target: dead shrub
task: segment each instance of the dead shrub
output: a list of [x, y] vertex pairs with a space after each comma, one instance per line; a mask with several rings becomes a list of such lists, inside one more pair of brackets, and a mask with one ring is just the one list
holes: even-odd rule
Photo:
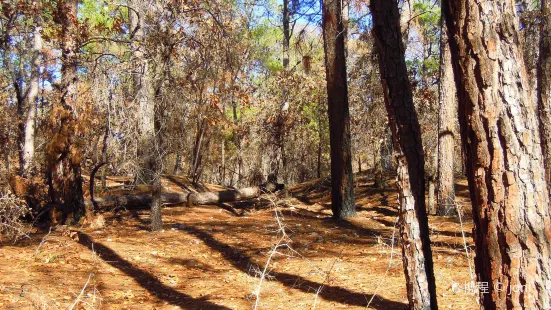
[[26, 228], [23, 217], [29, 214], [29, 209], [25, 201], [19, 198], [9, 191], [2, 193], [0, 193], [0, 241], [5, 241], [1, 239], [5, 239], [11, 240], [14, 242], [26, 235]]

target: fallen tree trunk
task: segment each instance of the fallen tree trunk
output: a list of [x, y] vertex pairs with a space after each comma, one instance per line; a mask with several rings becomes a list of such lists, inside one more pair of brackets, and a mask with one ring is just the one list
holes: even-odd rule
[[[96, 208], [101, 209], [120, 207], [128, 208], [135, 207], [145, 207], [149, 206], [152, 200], [152, 194], [134, 194], [136, 195], [131, 195], [111, 196], [94, 198], [94, 202], [96, 203]], [[185, 193], [165, 192], [161, 194], [162, 203], [167, 204], [176, 204], [185, 203], [189, 194]], [[92, 206], [93, 202], [89, 200], [85, 201], [86, 206]]]
[[263, 185], [239, 189], [226, 190], [215, 192], [192, 193], [188, 197], [187, 202], [188, 206], [195, 205], [202, 205], [218, 203], [231, 202], [255, 198], [264, 193], [271, 193], [283, 189], [284, 185], [282, 184], [268, 183]]
[[[237, 201], [255, 198], [264, 193], [274, 192], [283, 189], [284, 185], [280, 184], [269, 183], [264, 185], [240, 189], [218, 191], [220, 192], [187, 193], [165, 192], [161, 193], [162, 204], [177, 204], [186, 203], [189, 205], [202, 205]], [[141, 194], [114, 196], [100, 197], [94, 198], [94, 202], [88, 200], [84, 202], [87, 207], [91, 207], [95, 204], [96, 209], [103, 209], [120, 207], [122, 208], [145, 207], [149, 206], [152, 200], [151, 194]]]

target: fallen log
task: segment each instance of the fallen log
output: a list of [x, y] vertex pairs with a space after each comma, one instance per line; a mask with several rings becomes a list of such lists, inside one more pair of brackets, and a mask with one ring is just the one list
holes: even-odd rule
[[[283, 184], [268, 183], [263, 185], [246, 188], [226, 190], [215, 192], [189, 193], [162, 192], [162, 204], [178, 204], [187, 203], [188, 206], [195, 205], [218, 204], [216, 203], [232, 202], [255, 198], [264, 193], [270, 193], [275, 192], [284, 188]], [[95, 205], [95, 209], [124, 208], [133, 208], [140, 207], [145, 208], [149, 206], [152, 200], [151, 194], [140, 194], [102, 197], [94, 197], [94, 202], [88, 200], [84, 201], [87, 208], [91, 208]]]
[[188, 206], [197, 205], [203, 205], [238, 201], [255, 198], [264, 193], [271, 193], [283, 189], [284, 184], [268, 183], [260, 186], [249, 187], [247, 188], [226, 190], [215, 192], [211, 192], [193, 193], [189, 194], [187, 201]]
[[[101, 197], [93, 198], [97, 208], [102, 209], [114, 208], [119, 207], [127, 208], [138, 207], [148, 207], [152, 200], [151, 194], [137, 194], [133, 195], [129, 195], [113, 196]], [[187, 193], [163, 192], [161, 195], [162, 203], [167, 204], [175, 204], [186, 203], [188, 195]], [[86, 207], [91, 207], [95, 204], [91, 201], [86, 199], [85, 203]]]

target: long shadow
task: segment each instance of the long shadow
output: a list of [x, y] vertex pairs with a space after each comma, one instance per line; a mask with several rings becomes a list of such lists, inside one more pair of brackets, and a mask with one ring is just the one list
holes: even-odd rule
[[[365, 307], [372, 295], [366, 295], [359, 293], [340, 287], [316, 282], [309, 280], [297, 275], [274, 271], [269, 272], [278, 282], [287, 287], [308, 293], [315, 294], [318, 288], [323, 287], [319, 295], [323, 299], [350, 305]], [[206, 245], [222, 254], [223, 257], [235, 267], [245, 273], [249, 273], [249, 267], [254, 265], [252, 258], [240, 250], [217, 240], [211, 235], [197, 228], [188, 225], [184, 231], [202, 240]], [[406, 304], [385, 299], [379, 296], [376, 296], [370, 306], [376, 309], [407, 309]]]
[[196, 188], [191, 188], [183, 182], [174, 176], [170, 175], [163, 175], [164, 179], [165, 178], [176, 185], [190, 193], [191, 193], [197, 190], [201, 192], [205, 191], [209, 190], [204, 186], [200, 184], [194, 184]]
[[394, 209], [376, 206], [373, 207], [366, 208], [366, 210], [370, 211], [374, 211], [381, 214], [385, 216], [389, 216], [394, 217], [398, 216], [398, 210]]
[[175, 306], [179, 306], [185, 309], [211, 309], [215, 310], [224, 309], [230, 309], [230, 308], [213, 303], [207, 300], [208, 296], [200, 298], [195, 298], [191, 296], [175, 290], [165, 285], [153, 275], [143, 270], [138, 268], [120, 256], [114, 251], [108, 247], [100, 243], [95, 242], [86, 234], [79, 232], [79, 243], [101, 254], [100, 257], [107, 263], [123, 272], [132, 278], [142, 287], [158, 298]]

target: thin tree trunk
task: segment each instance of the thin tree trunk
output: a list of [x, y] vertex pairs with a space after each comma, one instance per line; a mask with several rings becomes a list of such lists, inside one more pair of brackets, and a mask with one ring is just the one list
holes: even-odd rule
[[173, 172], [174, 175], [177, 175], [179, 173], [181, 164], [182, 155], [181, 150], [178, 150], [176, 157], [175, 164]]
[[551, 4], [549, 0], [542, 0], [541, 15], [542, 13], [540, 36], [540, 47], [538, 67], [537, 71], [538, 95], [539, 126], [542, 150], [545, 169], [545, 177], [547, 184], [548, 192], [551, 192], [551, 75], [551, 41], [550, 37], [551, 29]]
[[154, 85], [154, 77], [155, 69], [152, 62], [145, 58], [143, 49], [146, 45], [144, 43], [146, 39], [144, 29], [144, 20], [147, 13], [147, 9], [143, 7], [144, 3], [137, 0], [129, 0], [128, 4], [131, 8], [129, 11], [129, 20], [131, 31], [132, 47], [137, 66], [133, 79], [135, 100], [139, 103], [138, 117], [139, 127], [138, 156], [138, 167], [137, 181], [144, 184], [149, 184], [153, 186], [152, 200], [151, 205], [151, 225], [152, 231], [158, 231], [162, 229], [161, 206], [161, 196], [162, 192], [161, 175], [161, 163], [162, 159], [160, 153], [161, 146], [160, 135], [157, 133], [160, 125], [156, 111], [156, 95], [157, 91]]
[[333, 218], [339, 219], [356, 216], [354, 196], [354, 186], [352, 170], [352, 162], [350, 128], [350, 119], [348, 101], [348, 92], [345, 51], [345, 38], [347, 34], [343, 21], [341, 1], [323, 0], [323, 32], [325, 56], [328, 103], [328, 111], [330, 130], [332, 201]]
[[136, 179], [137, 182], [143, 184], [152, 184], [155, 178], [155, 147], [154, 143], [155, 137], [155, 108], [153, 83], [152, 78], [153, 71], [152, 64], [149, 62], [144, 53], [145, 43], [144, 21], [146, 13], [140, 0], [129, 0], [128, 4], [131, 9], [129, 9], [129, 16], [130, 32], [135, 66], [133, 77], [133, 85], [134, 99], [138, 105], [138, 123], [139, 133], [137, 151], [138, 157], [138, 169]]
[[436, 209], [435, 196], [435, 187], [437, 172], [437, 166], [438, 156], [437, 152], [433, 152], [430, 156], [429, 160], [430, 162], [429, 167], [430, 165], [430, 170], [428, 178], [428, 209], [430, 215], [435, 215], [437, 211]]
[[[108, 110], [107, 108], [108, 116], [108, 120], [105, 132], [104, 134], [102, 150], [102, 156], [101, 160], [104, 164], [108, 162], [107, 151], [107, 144], [111, 129], [111, 103], [113, 95], [110, 91], [109, 93], [108, 104]], [[101, 179], [101, 183], [102, 189], [106, 190], [106, 168], [105, 168], [103, 169], [102, 170]]]
[[153, 182], [153, 187], [151, 207], [151, 231], [158, 231], [162, 230], [162, 224], [163, 226], [162, 217], [162, 187], [161, 178], [159, 174]]
[[34, 160], [34, 152], [35, 130], [37, 106], [37, 102], [39, 90], [39, 74], [41, 58], [40, 60], [42, 45], [42, 35], [41, 37], [42, 21], [39, 13], [34, 16], [34, 27], [33, 50], [31, 72], [26, 98], [27, 112], [25, 127], [25, 136], [23, 150], [23, 169], [24, 173], [27, 173]]
[[317, 178], [321, 178], [321, 174], [322, 156], [322, 140], [323, 136], [322, 127], [322, 110], [321, 105], [322, 107], [322, 102], [321, 97], [319, 101], [318, 112], [318, 136], [319, 142], [318, 140], [317, 159]]
[[191, 173], [190, 177], [194, 180], [196, 180], [198, 176], [198, 172], [200, 164], [201, 152], [203, 141], [204, 136], [206, 129], [206, 118], [198, 122], [198, 125], [195, 143], [193, 151], [193, 155], [191, 169], [190, 173]]
[[475, 266], [479, 283], [488, 283], [489, 293], [480, 293], [481, 305], [486, 309], [547, 309], [551, 307], [551, 223], [548, 194], [545, 179], [536, 111], [537, 104], [531, 95], [519, 41], [519, 28], [514, 0], [476, 2], [464, 0], [442, 1], [450, 37], [450, 47], [459, 99], [459, 115], [462, 141], [466, 152], [466, 167], [469, 184], [475, 228], [473, 233], [476, 251]]
[[221, 185], [224, 186], [225, 186], [226, 172], [225, 153], [225, 142], [224, 138], [222, 138], [221, 145], [221, 162], [222, 160], [221, 167]]
[[[283, 0], [283, 13], [282, 11], [283, 19], [283, 66], [286, 71], [289, 69], [290, 56], [289, 54], [290, 40], [291, 36], [290, 27], [290, 15], [289, 0]], [[284, 98], [285, 101], [288, 98]]]
[[371, 11], [373, 16], [375, 39], [378, 46], [381, 73], [386, 105], [394, 142], [394, 149], [398, 156], [397, 182], [401, 209], [400, 215], [404, 271], [406, 278], [406, 284], [410, 309], [437, 309], [436, 289], [427, 215], [425, 202], [424, 159], [421, 136], [421, 132], [414, 105], [412, 92], [405, 61], [405, 53], [400, 28], [400, 19], [397, 0], [371, 0]]
[[448, 30], [442, 18], [440, 45], [440, 66], [439, 99], [438, 130], [438, 203], [437, 215], [453, 215], [457, 214], [454, 203], [455, 201], [454, 176], [454, 165], [455, 131], [455, 121], [457, 118], [457, 99], [455, 86], [453, 78], [453, 72], [448, 36], [449, 38]]

